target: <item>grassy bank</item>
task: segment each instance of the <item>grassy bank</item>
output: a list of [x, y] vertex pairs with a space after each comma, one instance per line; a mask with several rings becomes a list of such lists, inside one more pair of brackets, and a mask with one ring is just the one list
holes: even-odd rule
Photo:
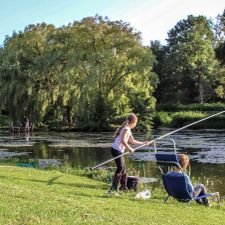
[[0, 168], [0, 198], [1, 202], [0, 215], [0, 224], [19, 224], [23, 225], [30, 224], [41, 224], [45, 225], [50, 224], [99, 224], [145, 224], [191, 224], [224, 224], [225, 218], [224, 212], [225, 208], [223, 204], [219, 209], [217, 206], [208, 207], [198, 206], [194, 202], [188, 205], [171, 200], [165, 204], [163, 202], [164, 192], [157, 190], [153, 191], [152, 198], [144, 201], [134, 199], [135, 192], [124, 193], [119, 197], [110, 197], [105, 194], [108, 188], [108, 184], [88, 178], [82, 175], [73, 175], [54, 170], [46, 171], [34, 169], [2, 166]]
[[[225, 111], [225, 104], [218, 102], [216, 103], [189, 104], [187, 105], [177, 104], [173, 105], [169, 104], [162, 105], [158, 105], [156, 111], [153, 115], [153, 122], [155, 128], [160, 127], [181, 127], [187, 125], [204, 118], [215, 114], [220, 112]], [[197, 124], [191, 128], [195, 129], [225, 129], [225, 113], [224, 113], [210, 119]]]
[[[187, 111], [171, 112], [159, 111], [161, 112], [156, 112], [153, 116], [153, 121], [155, 128], [160, 127], [169, 127], [178, 128], [192, 123], [196, 121], [198, 121], [209, 116], [211, 116], [219, 112], [205, 112]], [[220, 115], [216, 116], [197, 124], [192, 127], [192, 129], [225, 129], [225, 113]]]

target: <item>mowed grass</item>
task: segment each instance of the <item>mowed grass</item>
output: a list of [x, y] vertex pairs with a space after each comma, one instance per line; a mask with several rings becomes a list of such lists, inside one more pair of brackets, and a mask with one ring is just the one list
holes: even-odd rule
[[42, 170], [27, 168], [12, 167], [0, 166], [0, 225], [13, 224], [19, 224], [23, 225], [30, 224], [34, 225], [39, 224], [47, 225], [50, 224], [58, 225], [65, 224], [108, 224], [127, 224], [144, 225], [153, 224], [158, 225], [177, 224], [181, 225], [192, 224], [207, 224], [211, 225], [216, 224], [225, 224], [225, 208], [223, 202], [220, 208], [214, 203], [212, 207], [206, 207], [200, 206], [194, 203], [188, 204], [183, 204], [171, 199], [165, 205], [163, 202], [165, 195], [164, 191], [156, 190], [152, 192], [152, 198], [145, 200], [134, 200], [135, 192], [123, 193], [118, 197], [112, 196], [107, 196], [106, 191], [110, 188], [108, 184], [88, 178], [79, 174], [75, 175], [68, 174], [55, 170]]

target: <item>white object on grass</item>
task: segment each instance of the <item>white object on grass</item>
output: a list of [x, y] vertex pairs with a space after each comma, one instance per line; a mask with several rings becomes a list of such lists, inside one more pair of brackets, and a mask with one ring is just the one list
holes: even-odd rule
[[146, 199], [151, 198], [151, 194], [150, 190], [147, 189], [143, 191], [136, 194], [135, 199]]

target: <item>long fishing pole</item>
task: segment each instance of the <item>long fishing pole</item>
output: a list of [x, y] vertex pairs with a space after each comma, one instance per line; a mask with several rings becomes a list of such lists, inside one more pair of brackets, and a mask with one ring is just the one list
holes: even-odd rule
[[[225, 111], [221, 111], [221, 112], [214, 114], [210, 116], [204, 118], [200, 120], [194, 122], [188, 125], [182, 127], [178, 129], [163, 135], [157, 138], [152, 140], [153, 141], [149, 141], [149, 142], [139, 146], [135, 148], [133, 152], [147, 145], [149, 145], [157, 141], [158, 140], [159, 140], [168, 136], [184, 129], [192, 126], [196, 124], [211, 118], [221, 114], [224, 113], [225, 113]], [[131, 152], [126, 152], [120, 155], [110, 159], [95, 166], [89, 169], [91, 169], [91, 170], [95, 169], [112, 161], [116, 159], [126, 155], [130, 153]]]

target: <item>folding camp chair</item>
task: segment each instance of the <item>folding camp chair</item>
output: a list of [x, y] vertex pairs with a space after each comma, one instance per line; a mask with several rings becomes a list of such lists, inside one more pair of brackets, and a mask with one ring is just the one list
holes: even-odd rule
[[[196, 198], [192, 197], [192, 193], [188, 190], [188, 186], [185, 173], [182, 169], [178, 161], [178, 156], [176, 150], [176, 146], [175, 142], [172, 138], [171, 140], [173, 143], [173, 150], [171, 153], [159, 152], [157, 149], [157, 144], [155, 141], [154, 146], [154, 150], [157, 164], [158, 164], [161, 174], [163, 182], [164, 187], [168, 195], [165, 199], [164, 202], [166, 202], [170, 196], [181, 202], [187, 202], [187, 203], [193, 200], [196, 200], [212, 196], [216, 196], [218, 204], [220, 203], [219, 200], [219, 192], [211, 193], [212, 194], [207, 194], [196, 197]], [[182, 173], [167, 173], [173, 168], [171, 167], [176, 167], [180, 169]]]

